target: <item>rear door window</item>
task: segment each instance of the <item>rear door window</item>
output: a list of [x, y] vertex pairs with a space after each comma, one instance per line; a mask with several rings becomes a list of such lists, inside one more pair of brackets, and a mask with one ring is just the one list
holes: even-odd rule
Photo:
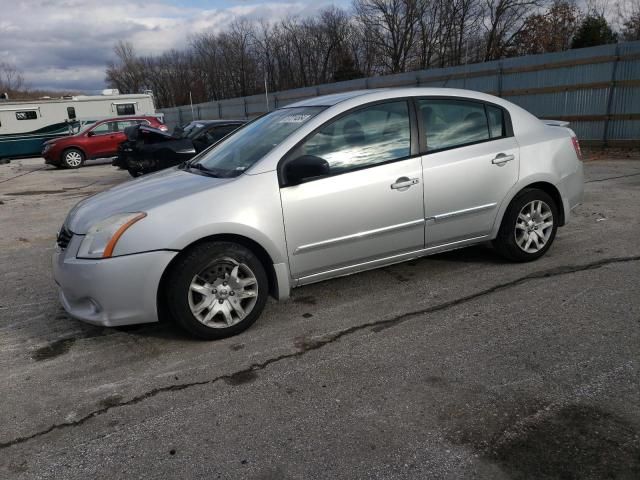
[[441, 150], [485, 141], [490, 139], [489, 126], [483, 103], [451, 99], [424, 99], [418, 101], [418, 108], [423, 127], [423, 134], [426, 134], [426, 141], [427, 151]]
[[125, 128], [136, 125], [140, 124], [142, 122], [135, 120], [130, 120], [128, 121], [121, 121], [117, 122], [118, 126], [118, 131], [123, 132]]

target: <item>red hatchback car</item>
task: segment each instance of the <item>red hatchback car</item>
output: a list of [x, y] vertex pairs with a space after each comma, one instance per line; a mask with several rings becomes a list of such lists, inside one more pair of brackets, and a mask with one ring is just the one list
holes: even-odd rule
[[167, 127], [156, 116], [130, 116], [101, 120], [86, 127], [74, 135], [62, 137], [48, 141], [43, 144], [42, 155], [45, 159], [45, 163], [61, 168], [79, 168], [88, 159], [105, 158], [117, 155], [118, 145], [126, 140], [124, 129], [130, 126], [144, 124], [167, 131]]

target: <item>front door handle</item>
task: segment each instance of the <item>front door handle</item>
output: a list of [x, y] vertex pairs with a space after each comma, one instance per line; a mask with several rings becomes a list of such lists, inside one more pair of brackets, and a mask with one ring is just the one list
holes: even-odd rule
[[496, 157], [492, 159], [492, 164], [499, 166], [504, 166], [507, 162], [512, 161], [515, 159], [515, 155], [511, 154], [507, 155], [503, 153], [499, 153], [501, 154], [496, 155]]
[[390, 185], [391, 189], [395, 189], [401, 191], [407, 190], [411, 186], [420, 183], [418, 178], [401, 177], [396, 180], [396, 182]]

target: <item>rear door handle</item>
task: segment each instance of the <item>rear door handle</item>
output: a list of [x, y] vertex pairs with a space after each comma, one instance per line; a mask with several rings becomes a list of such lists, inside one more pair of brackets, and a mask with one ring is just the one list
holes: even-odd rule
[[499, 166], [504, 166], [507, 162], [512, 161], [515, 159], [515, 155], [511, 154], [507, 155], [503, 153], [499, 153], [501, 154], [496, 155], [496, 157], [492, 159], [492, 164]]
[[419, 183], [419, 178], [399, 177], [396, 182], [390, 185], [391, 189], [394, 189], [402, 191], [406, 190], [411, 186]]

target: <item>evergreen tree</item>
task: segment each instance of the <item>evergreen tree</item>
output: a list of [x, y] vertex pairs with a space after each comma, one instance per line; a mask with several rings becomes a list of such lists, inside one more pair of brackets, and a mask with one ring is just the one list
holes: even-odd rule
[[617, 34], [612, 30], [604, 16], [591, 14], [584, 18], [575, 35], [572, 42], [571, 48], [581, 48], [613, 43], [617, 41]]

